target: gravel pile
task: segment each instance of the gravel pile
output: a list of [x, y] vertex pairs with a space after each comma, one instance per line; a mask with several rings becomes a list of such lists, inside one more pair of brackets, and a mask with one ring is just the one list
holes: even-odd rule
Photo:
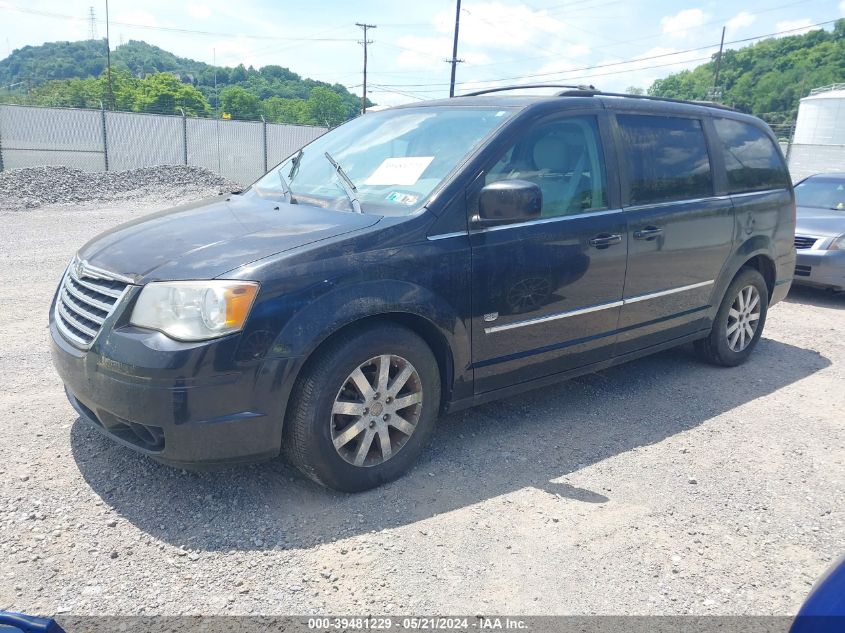
[[118, 201], [150, 196], [166, 200], [212, 196], [237, 190], [243, 187], [202, 167], [179, 165], [162, 165], [117, 172], [91, 173], [63, 166], [36, 167], [0, 172], [0, 210], [22, 210], [36, 208], [44, 204], [89, 202], [94, 201]]

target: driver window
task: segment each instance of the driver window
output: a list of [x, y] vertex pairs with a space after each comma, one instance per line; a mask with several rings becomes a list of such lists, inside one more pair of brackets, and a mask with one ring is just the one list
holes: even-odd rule
[[541, 217], [551, 217], [580, 214], [606, 208], [607, 202], [604, 160], [596, 116], [585, 116], [564, 119], [540, 125], [525, 135], [504, 153], [498, 162], [485, 174], [485, 184], [503, 180], [516, 179], [532, 182], [540, 187], [543, 200]]

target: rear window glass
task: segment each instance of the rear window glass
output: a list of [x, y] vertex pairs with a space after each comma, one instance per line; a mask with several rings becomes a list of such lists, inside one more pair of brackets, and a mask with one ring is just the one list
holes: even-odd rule
[[624, 143], [624, 159], [627, 164], [630, 182], [630, 204], [638, 205], [713, 196], [713, 185], [711, 168], [703, 129], [700, 120], [680, 118], [637, 115], [618, 115], [617, 119], [621, 130]]
[[715, 128], [722, 145], [730, 192], [734, 193], [787, 187], [790, 180], [788, 172], [772, 140], [762, 131], [756, 127], [740, 121], [718, 118], [713, 120]]

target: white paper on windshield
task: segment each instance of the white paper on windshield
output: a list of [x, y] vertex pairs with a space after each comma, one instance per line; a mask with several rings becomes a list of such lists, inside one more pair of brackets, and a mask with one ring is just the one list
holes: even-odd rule
[[408, 186], [415, 184], [434, 158], [432, 155], [422, 157], [395, 157], [385, 159], [363, 184], [376, 186], [383, 185]]

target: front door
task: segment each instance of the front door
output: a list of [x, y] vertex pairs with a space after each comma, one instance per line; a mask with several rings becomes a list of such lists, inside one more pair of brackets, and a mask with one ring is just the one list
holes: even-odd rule
[[678, 338], [708, 328], [708, 310], [714, 300], [715, 283], [732, 249], [734, 230], [734, 211], [730, 196], [717, 196], [704, 128], [706, 122], [700, 119], [661, 115], [617, 114], [620, 142], [620, 163], [623, 167], [623, 188], [628, 226], [628, 263], [616, 354], [621, 355]]
[[[483, 228], [471, 226], [472, 263], [473, 361], [476, 393], [482, 393], [611, 358], [621, 303], [626, 263], [627, 233], [625, 213], [610, 202], [616, 198], [614, 188], [609, 186], [602, 138], [611, 139], [604, 115], [590, 114], [559, 116], [529, 125], [481, 176], [479, 186], [499, 180], [516, 179], [537, 183], [544, 198], [539, 220]], [[470, 200], [470, 214], [474, 214], [475, 201]]]

